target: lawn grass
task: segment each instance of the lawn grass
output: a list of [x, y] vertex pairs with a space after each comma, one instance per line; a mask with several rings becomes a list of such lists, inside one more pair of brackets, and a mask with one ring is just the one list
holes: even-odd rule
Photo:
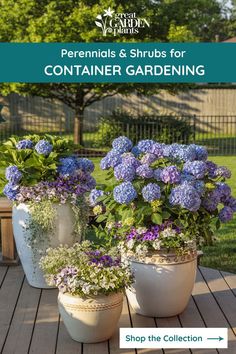
[[[234, 218], [231, 222], [221, 226], [221, 229], [217, 233], [216, 237], [217, 239], [214, 246], [208, 247], [204, 247], [203, 251], [204, 255], [201, 259], [201, 265], [213, 268], [231, 272], [236, 273], [236, 214]], [[232, 194], [236, 197], [236, 156], [218, 156], [216, 157], [210, 157], [210, 161], [211, 160], [220, 165], [223, 165], [229, 168], [232, 172], [232, 178], [228, 182], [232, 190]], [[93, 160], [95, 164], [95, 170], [93, 175], [96, 179], [98, 184], [102, 184], [106, 183], [107, 172], [103, 171], [99, 168], [99, 164], [100, 158], [95, 158], [91, 160]]]

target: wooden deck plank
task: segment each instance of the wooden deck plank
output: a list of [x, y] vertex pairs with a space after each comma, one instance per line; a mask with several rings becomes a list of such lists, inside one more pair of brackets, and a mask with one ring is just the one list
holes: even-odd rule
[[226, 272], [221, 272], [221, 273], [231, 290], [234, 294], [236, 297], [236, 274], [234, 274]]
[[[204, 322], [202, 318], [194, 301], [193, 297], [191, 297], [187, 307], [184, 312], [179, 315], [179, 318], [183, 328], [199, 328], [203, 327], [204, 329], [205, 325]], [[215, 354], [217, 353], [216, 349], [198, 349], [194, 348], [196, 349], [191, 349], [192, 353], [195, 354]]]
[[214, 294], [214, 296], [220, 307], [226, 316], [230, 324], [232, 329], [236, 336], [236, 298], [222, 276], [218, 270], [202, 267], [200, 270], [210, 289]]
[[[133, 327], [141, 328], [152, 327], [150, 328], [156, 327], [156, 323], [154, 318], [143, 316], [135, 313], [131, 306], [129, 306], [130, 313]], [[163, 353], [163, 350], [159, 348], [155, 348], [147, 349], [141, 348], [143, 349], [138, 349], [137, 352], [139, 354], [159, 354]]]
[[9, 268], [1, 288], [0, 291], [0, 352], [1, 352], [5, 339], [7, 335], [18, 297], [22, 284], [24, 277], [23, 271], [22, 271], [21, 267], [13, 267]]
[[108, 345], [108, 341], [106, 341], [104, 342], [92, 344], [83, 344], [83, 354], [95, 354], [93, 353], [100, 354], [108, 354], [109, 352]]
[[[62, 321], [60, 321], [57, 306], [57, 290], [43, 290], [40, 300], [41, 290], [30, 287], [24, 279], [22, 267], [0, 267], [0, 285], [2, 281], [0, 292], [0, 353], [5, 354], [18, 354], [33, 353], [40, 354], [44, 353], [69, 354], [116, 354], [120, 353], [135, 354], [135, 349], [119, 349], [119, 328], [109, 342], [109, 348], [107, 342], [96, 344], [81, 344], [72, 340], [66, 330]], [[200, 267], [192, 297], [187, 308], [179, 317], [155, 319], [135, 314], [125, 299], [122, 315], [118, 327], [155, 327], [200, 327], [229, 327], [229, 349], [218, 349], [219, 354], [236, 354], [236, 336], [232, 329], [236, 330], [236, 275]], [[186, 349], [168, 349], [162, 350], [157, 348], [153, 349], [138, 349], [136, 354], [159, 354], [163, 353], [183, 354], [190, 352]], [[217, 354], [215, 349], [191, 349], [192, 354]], [[38, 312], [37, 306], [39, 302]]]
[[3, 280], [5, 276], [8, 269], [8, 267], [4, 266], [0, 266], [0, 288], [1, 288]]
[[57, 299], [58, 289], [50, 289], [48, 290], [43, 290], [38, 310], [34, 331], [30, 348], [29, 353], [34, 353], [40, 354], [45, 353], [50, 354], [54, 354], [55, 352], [57, 338], [57, 334], [59, 322], [59, 316], [57, 303]]
[[[163, 318], [156, 318], [156, 322], [158, 327], [168, 328], [170, 327], [174, 328], [177, 327], [181, 327], [180, 321], [179, 320], [177, 316], [173, 316], [175, 317]], [[176, 354], [188, 354], [190, 353], [189, 349], [180, 349], [176, 348], [174, 349], [164, 349], [164, 353], [167, 354], [171, 354], [169, 353]]]
[[82, 352], [82, 344], [72, 340], [68, 333], [62, 320], [61, 318], [60, 321], [58, 334], [57, 343], [56, 354], [66, 354], [64, 353], [73, 354], [81, 354]]
[[40, 298], [41, 290], [29, 286], [26, 279], [25, 279], [14, 314], [11, 325], [4, 348], [2, 353], [5, 354], [23, 354], [27, 353], [30, 343], [34, 326], [35, 319], [37, 311], [38, 303]]
[[197, 273], [197, 277], [195, 285], [193, 292], [194, 299], [198, 307], [205, 322], [207, 327], [223, 327], [228, 328], [229, 345], [228, 349], [218, 349], [219, 353], [236, 354], [236, 338], [225, 317], [214, 298], [203, 278], [199, 270]]
[[111, 339], [110, 338], [109, 343], [110, 353], [113, 354], [123, 353], [130, 354], [135, 354], [135, 350], [133, 349], [120, 349], [119, 346], [119, 328], [124, 327], [132, 327], [131, 324], [130, 318], [128, 305], [127, 300], [128, 299], [124, 298], [124, 301], [122, 313], [119, 321], [117, 329], [115, 333]]

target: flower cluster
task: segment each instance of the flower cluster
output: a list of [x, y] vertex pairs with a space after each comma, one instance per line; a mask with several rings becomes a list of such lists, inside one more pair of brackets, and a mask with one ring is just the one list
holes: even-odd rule
[[165, 182], [163, 183], [168, 183], [175, 184], [179, 183], [181, 176], [180, 172], [179, 171], [176, 166], [168, 166], [161, 171], [160, 175], [161, 181]]
[[41, 267], [45, 273], [47, 282], [51, 285], [56, 285], [61, 292], [66, 292], [75, 295], [79, 295], [85, 297], [101, 294], [107, 294], [121, 291], [132, 283], [132, 276], [131, 271], [128, 265], [122, 262], [116, 250], [112, 248], [108, 251], [102, 248], [94, 250], [91, 243], [89, 241], [85, 241], [80, 244], [75, 244], [71, 247], [63, 246], [53, 249], [52, 248], [47, 250], [47, 254], [41, 260]]
[[121, 204], [128, 204], [134, 200], [137, 196], [137, 193], [131, 182], [123, 182], [118, 186], [114, 188], [113, 194], [114, 200]]
[[178, 248], [179, 253], [184, 253], [185, 251], [195, 247], [195, 240], [191, 240], [184, 232], [171, 221], [167, 221], [159, 225], [155, 225], [148, 228], [144, 227], [137, 227], [139, 228], [132, 227], [130, 231], [126, 235], [125, 239], [120, 245], [121, 250], [126, 253], [132, 251], [136, 258], [141, 259], [147, 255], [150, 250], [155, 250], [166, 249], [167, 251]]
[[94, 179], [87, 173], [81, 172], [76, 175], [68, 176], [60, 176], [54, 181], [49, 182], [47, 181], [43, 181], [33, 186], [20, 186], [17, 191], [17, 193], [14, 197], [14, 200], [21, 203], [29, 202], [33, 200], [36, 202], [40, 202], [45, 199], [50, 200], [54, 202], [58, 202], [63, 204], [69, 201], [73, 204], [76, 204], [77, 199], [82, 196], [87, 192], [91, 191], [91, 189], [95, 187], [96, 183]]
[[32, 149], [34, 145], [32, 141], [27, 139], [22, 139], [24, 140], [20, 140], [16, 145], [16, 147], [18, 150], [27, 149]]
[[193, 144], [188, 145], [178, 144], [164, 144], [148, 139], [140, 141], [135, 147], [126, 137], [116, 138], [112, 146], [112, 150], [101, 160], [101, 168], [114, 170], [110, 176], [115, 178], [116, 182], [105, 190], [107, 196], [103, 202], [103, 206], [99, 209], [99, 214], [104, 213], [98, 220], [117, 222], [121, 222], [122, 226], [117, 232], [112, 232], [113, 237], [120, 239], [129, 227], [148, 227], [152, 225], [158, 225], [168, 220], [174, 222], [178, 220], [177, 224], [188, 228], [192, 237], [205, 237], [206, 243], [213, 236], [212, 227], [213, 220], [218, 228], [217, 218], [223, 223], [231, 220], [236, 209], [236, 199], [231, 196], [231, 191], [225, 180], [232, 175], [226, 167], [219, 166], [208, 160], [208, 153], [204, 147]]
[[53, 148], [52, 144], [51, 144], [47, 141], [43, 139], [41, 140], [35, 145], [35, 149], [39, 155], [40, 154], [45, 155], [45, 156], [50, 154], [51, 153]]
[[102, 196], [103, 196], [104, 192], [101, 190], [96, 189], [92, 189], [89, 196], [89, 200], [90, 206], [95, 206], [97, 203], [97, 199]]
[[160, 199], [161, 195], [161, 191], [159, 185], [158, 185], [155, 183], [150, 183], [143, 187], [142, 192], [143, 199], [148, 202], [152, 202], [158, 199]]
[[[3, 191], [6, 196], [11, 200], [18, 202], [40, 202], [43, 200], [49, 200], [63, 203], [69, 201], [76, 205], [76, 199], [95, 188], [96, 183], [94, 179], [91, 175], [94, 169], [94, 164], [89, 159], [81, 158], [71, 154], [70, 142], [63, 138], [46, 136], [43, 140], [38, 135], [33, 135], [18, 141], [14, 138], [9, 140], [6, 151], [3, 143], [1, 155], [9, 165], [6, 169], [5, 174], [7, 182]], [[22, 155], [23, 149], [27, 149], [27, 153]], [[24, 155], [24, 161], [21, 160]], [[12, 161], [16, 162], [13, 165]]]

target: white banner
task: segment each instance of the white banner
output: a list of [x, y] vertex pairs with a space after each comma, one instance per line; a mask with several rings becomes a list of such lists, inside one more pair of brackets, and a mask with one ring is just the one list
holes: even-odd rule
[[120, 328], [120, 348], [228, 348], [228, 328]]

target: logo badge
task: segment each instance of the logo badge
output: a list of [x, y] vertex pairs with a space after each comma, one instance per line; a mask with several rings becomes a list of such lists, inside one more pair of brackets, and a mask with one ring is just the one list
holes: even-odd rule
[[141, 28], [150, 27], [149, 22], [144, 18], [137, 17], [135, 13], [117, 13], [109, 7], [106, 11], [105, 9], [104, 12], [105, 13], [97, 15], [95, 23], [97, 27], [101, 28], [104, 37], [109, 33], [113, 33], [114, 36], [122, 34], [138, 34]]

